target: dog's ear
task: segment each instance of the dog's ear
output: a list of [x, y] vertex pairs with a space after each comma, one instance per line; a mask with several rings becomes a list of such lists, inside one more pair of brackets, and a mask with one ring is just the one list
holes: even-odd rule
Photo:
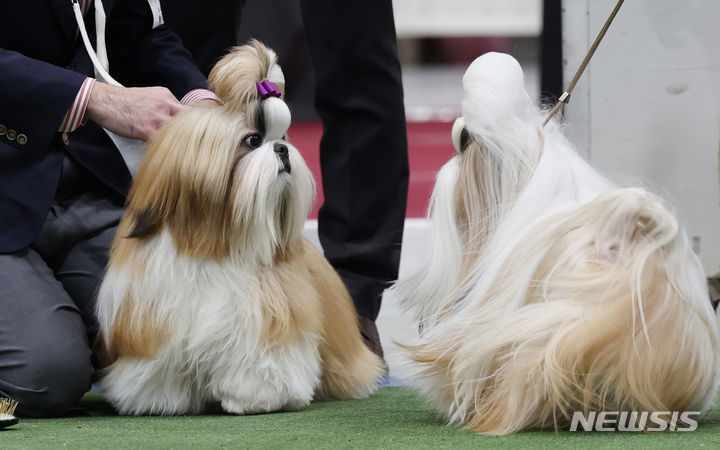
[[154, 235], [159, 230], [161, 223], [161, 217], [157, 212], [150, 209], [145, 209], [133, 215], [134, 219], [132, 229], [126, 238], [145, 238]]
[[629, 188], [618, 190], [598, 202], [603, 208], [603, 218], [598, 224], [599, 228], [595, 243], [599, 260], [613, 265], [629, 251], [635, 258], [637, 249], [645, 248], [649, 242], [669, 242], [672, 237], [676, 235], [679, 227], [676, 219], [665, 210], [660, 199], [646, 192]]

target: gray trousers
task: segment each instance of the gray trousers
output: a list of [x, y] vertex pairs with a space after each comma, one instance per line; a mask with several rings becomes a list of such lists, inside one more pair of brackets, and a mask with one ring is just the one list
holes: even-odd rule
[[123, 198], [67, 158], [57, 195], [40, 234], [28, 248], [9, 254], [0, 254], [0, 395], [20, 402], [16, 413], [27, 416], [52, 416], [64, 413], [89, 389], [93, 374], [92, 345], [97, 329], [94, 313], [95, 297], [107, 260], [109, 251], [122, 211]]

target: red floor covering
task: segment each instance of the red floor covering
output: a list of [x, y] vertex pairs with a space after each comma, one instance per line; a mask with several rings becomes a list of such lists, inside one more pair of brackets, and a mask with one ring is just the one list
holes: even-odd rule
[[[452, 122], [408, 122], [407, 127], [410, 174], [407, 211], [406, 218], [420, 218], [425, 216], [426, 211], [436, 173], [440, 168], [454, 153], [450, 135]], [[313, 173], [318, 184], [318, 196], [309, 216], [313, 219], [317, 218], [317, 212], [323, 200], [321, 184], [319, 156], [319, 145], [322, 134], [322, 124], [318, 121], [300, 121], [293, 123], [289, 131], [290, 141], [303, 155]]]

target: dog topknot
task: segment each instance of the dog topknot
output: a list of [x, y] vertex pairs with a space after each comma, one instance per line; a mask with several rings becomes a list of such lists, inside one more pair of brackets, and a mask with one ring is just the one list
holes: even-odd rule
[[[252, 40], [249, 44], [235, 47], [216, 64], [210, 73], [208, 80], [209, 86], [218, 96], [229, 111], [233, 113], [242, 113], [248, 115], [250, 123], [254, 123], [267, 140], [273, 140], [282, 138], [288, 130], [291, 120], [289, 108], [284, 101], [285, 82], [283, 72], [278, 64], [276, 53], [257, 40]], [[258, 90], [257, 84], [265, 80], [272, 82], [280, 92], [280, 98], [271, 96], [263, 99]]]

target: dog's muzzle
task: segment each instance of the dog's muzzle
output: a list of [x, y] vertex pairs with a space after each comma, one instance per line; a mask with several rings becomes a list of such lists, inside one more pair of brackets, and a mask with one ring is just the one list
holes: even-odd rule
[[285, 172], [289, 174], [291, 171], [291, 167], [289, 159], [289, 152], [287, 147], [285, 144], [277, 143], [274, 146], [274, 151], [279, 157], [283, 165], [283, 168], [279, 170], [279, 174]]

